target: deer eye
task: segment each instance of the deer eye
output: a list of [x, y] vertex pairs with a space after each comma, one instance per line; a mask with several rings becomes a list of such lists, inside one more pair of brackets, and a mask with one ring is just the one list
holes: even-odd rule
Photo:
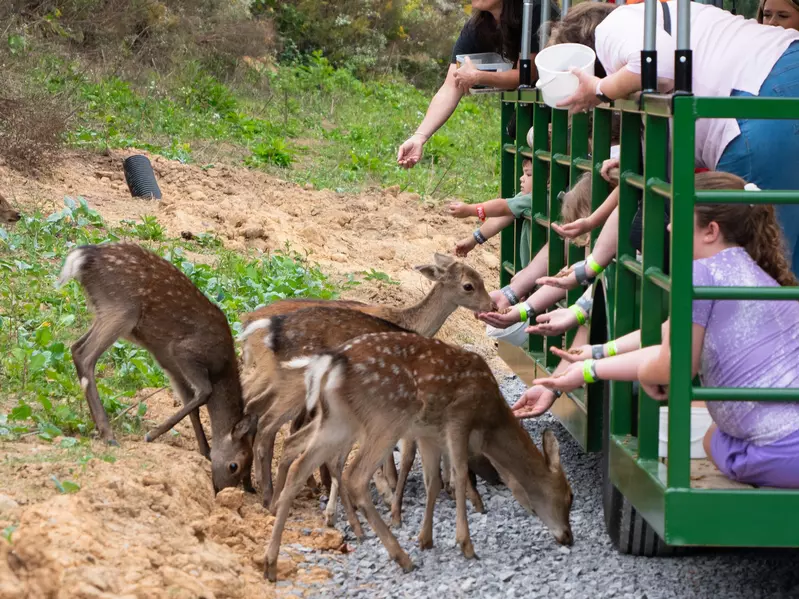
[[463, 286], [463, 289], [468, 292], [470, 292], [474, 290], [474, 288], [473, 284], [469, 283], [465, 283]]
[[235, 474], [237, 472], [238, 468], [238, 464], [234, 462], [229, 464], [229, 471], [233, 474]]

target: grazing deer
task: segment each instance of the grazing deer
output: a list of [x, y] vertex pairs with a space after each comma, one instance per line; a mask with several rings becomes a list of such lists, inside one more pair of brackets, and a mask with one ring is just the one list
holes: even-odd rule
[[[244, 481], [245, 487], [249, 485], [252, 460], [252, 444], [257, 418], [244, 415], [243, 397], [232, 335], [225, 315], [179, 270], [169, 262], [135, 244], [119, 243], [78, 247], [68, 255], [57, 284], [59, 288], [73, 278], [79, 281], [96, 315], [91, 327], [71, 348], [73, 360], [95, 424], [103, 441], [116, 444], [107, 415], [100, 399], [95, 379], [95, 367], [100, 356], [119, 338], [124, 338], [148, 350], [168, 375], [174, 391], [184, 404], [182, 409], [145, 436], [146, 441], [152, 441], [173, 427], [186, 416], [190, 416], [201, 454], [211, 459], [213, 484], [216, 492]], [[209, 447], [199, 416], [199, 407], [207, 405], [212, 427], [213, 449]]]
[[281, 536], [292, 502], [307, 476], [323, 462], [341, 461], [357, 440], [360, 450], [344, 474], [345, 495], [353, 499], [387, 549], [389, 556], [408, 572], [414, 566], [372, 503], [368, 487], [369, 479], [400, 438], [416, 438], [421, 454], [426, 490], [426, 508], [418, 543], [423, 550], [433, 546], [432, 515], [441, 486], [439, 466], [442, 448], [449, 454], [455, 475], [456, 513], [456, 539], [465, 557], [475, 558], [466, 516], [467, 458], [469, 450], [488, 457], [523, 508], [538, 515], [560, 544], [571, 544], [573, 540], [569, 519], [573, 493], [561, 467], [557, 439], [549, 429], [543, 433], [543, 456], [509, 408], [489, 367], [478, 354], [437, 341], [406, 333], [381, 333], [360, 336], [335, 349], [309, 357], [295, 358], [283, 366], [305, 372], [306, 409], [317, 409], [311, 425], [296, 433], [307, 437], [302, 453], [289, 469], [285, 490], [280, 496], [265, 563], [265, 577], [275, 582]]
[[[244, 383], [248, 406], [245, 411], [261, 413], [256, 445], [263, 453], [262, 485], [264, 504], [267, 508], [273, 501], [273, 485], [271, 467], [276, 433], [285, 422], [292, 420], [296, 431], [305, 419], [302, 391], [278, 406], [263, 407], [271, 401], [271, 382], [275, 375], [277, 366], [275, 352], [268, 347], [266, 327], [270, 327], [268, 318], [293, 313], [298, 309], [319, 306], [340, 307], [377, 317], [400, 328], [430, 337], [437, 332], [452, 312], [460, 306], [475, 311], [491, 309], [492, 303], [481, 276], [476, 270], [445, 255], [435, 253], [435, 264], [414, 267], [435, 284], [425, 298], [414, 306], [404, 309], [347, 302], [316, 300], [283, 300], [257, 310], [243, 317], [244, 330], [238, 339], [244, 341], [244, 362], [250, 365], [250, 375]], [[302, 352], [332, 348], [354, 336], [369, 332], [377, 332], [372, 328], [358, 329], [354, 320], [342, 328], [317, 318], [312, 318], [303, 323], [296, 319], [281, 328], [287, 333], [281, 343], [277, 360], [285, 360]], [[391, 501], [391, 487], [383, 477], [377, 476], [376, 483], [387, 501]], [[396, 488], [396, 468], [392, 457], [386, 461], [385, 470]], [[409, 444], [410, 462], [415, 455], [415, 447]], [[359, 318], [358, 322], [374, 326], [373, 321]], [[491, 477], [484, 465], [480, 471]], [[297, 406], [289, 412], [290, 406]]]
[[13, 209], [9, 203], [1, 193], [0, 196], [0, 223], [5, 224], [11, 224], [15, 223], [21, 219], [21, 214], [17, 210]]

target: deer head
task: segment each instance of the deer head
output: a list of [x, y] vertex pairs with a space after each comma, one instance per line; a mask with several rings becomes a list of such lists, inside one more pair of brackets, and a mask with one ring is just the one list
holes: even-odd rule
[[13, 224], [21, 219], [21, 214], [17, 210], [13, 209], [6, 199], [0, 194], [0, 223], [5, 224]]
[[459, 306], [477, 312], [492, 311], [493, 303], [485, 287], [482, 277], [475, 269], [444, 254], [435, 253], [434, 258], [435, 264], [415, 266], [415, 269], [428, 279], [441, 285], [443, 299], [455, 307]]

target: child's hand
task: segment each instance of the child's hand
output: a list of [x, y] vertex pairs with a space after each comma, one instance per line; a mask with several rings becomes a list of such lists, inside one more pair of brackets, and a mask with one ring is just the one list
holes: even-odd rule
[[551, 389], [557, 389], [564, 392], [569, 392], [581, 387], [585, 384], [583, 371], [584, 365], [583, 361], [572, 363], [562, 374], [549, 377], [537, 379], [533, 381], [533, 385], [541, 385]]
[[650, 384], [641, 382], [640, 384], [642, 389], [653, 399], [662, 401], [668, 399], [668, 386], [655, 384]]
[[609, 170], [615, 168], [619, 168], [620, 160], [616, 158], [612, 158], [604, 161], [602, 165], [600, 173], [603, 178], [608, 182], [612, 182], [609, 176]]
[[474, 237], [470, 236], [459, 241], [456, 244], [454, 252], [456, 256], [461, 257], [466, 257], [470, 251], [476, 247], [477, 243]]
[[498, 311], [506, 309], [512, 306], [506, 297], [500, 290], [496, 290], [489, 293], [489, 295], [493, 302], [497, 307]]
[[553, 230], [561, 236], [567, 239], [573, 239], [591, 231], [594, 227], [589, 218], [581, 218], [569, 223], [561, 225], [557, 223], [553, 223], [552, 226]]
[[556, 398], [554, 393], [549, 389], [540, 385], [536, 385], [526, 390], [519, 399], [512, 407], [513, 415], [520, 419], [533, 418], [544, 414], [552, 405]]
[[459, 218], [464, 218], [472, 215], [471, 208], [469, 205], [462, 202], [454, 202], [449, 204], [448, 209], [450, 215]]
[[572, 311], [564, 308], [559, 309], [537, 316], [536, 321], [539, 324], [528, 327], [525, 331], [529, 334], [534, 334], [552, 336], [557, 336], [579, 325], [576, 314]]
[[550, 348], [553, 354], [568, 362], [584, 361], [593, 357], [591, 345], [581, 345], [583, 346], [573, 347], [567, 351], [563, 351], [563, 350], [554, 346]]
[[573, 266], [563, 268], [557, 275], [551, 277], [549, 276], [539, 278], [536, 282], [539, 285], [545, 285], [566, 290], [576, 289], [579, 285], [576, 274], [573, 271]]
[[509, 306], [503, 310], [501, 308], [498, 312], [482, 313], [478, 313], [478, 319], [498, 329], [505, 329], [514, 324], [521, 322], [520, 312], [518, 308]]

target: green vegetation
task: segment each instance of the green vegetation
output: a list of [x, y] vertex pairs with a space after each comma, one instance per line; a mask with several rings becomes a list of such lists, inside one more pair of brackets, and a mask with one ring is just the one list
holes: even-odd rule
[[[208, 297], [223, 309], [235, 333], [240, 330], [239, 315], [284, 297], [306, 296], [332, 299], [338, 296], [335, 286], [312, 263], [289, 249], [251, 259], [223, 249], [207, 237], [194, 241], [168, 239], [156, 221], [149, 217], [138, 223], [127, 222], [112, 228], [81, 199], [77, 202], [68, 198], [64, 209], [46, 217], [40, 214], [25, 217], [10, 232], [0, 228], [0, 267], [4, 282], [0, 290], [0, 346], [5, 349], [0, 356], [0, 383], [9, 412], [0, 415], [0, 437], [33, 432], [46, 441], [66, 434], [87, 434], [94, 428], [69, 353], [69, 345], [87, 330], [91, 320], [80, 285], [73, 281], [58, 291], [53, 286], [66, 255], [74, 246], [120, 240], [135, 240], [177, 265]], [[130, 399], [140, 388], [168, 386], [168, 380], [147, 351], [120, 340], [101, 359], [97, 367], [98, 387], [112, 422], [126, 432], [139, 431], [147, 409], [143, 403], [132, 405]], [[191, 261], [186, 252], [196, 253], [201, 260]], [[70, 447], [77, 443], [65, 439], [61, 446]]]

